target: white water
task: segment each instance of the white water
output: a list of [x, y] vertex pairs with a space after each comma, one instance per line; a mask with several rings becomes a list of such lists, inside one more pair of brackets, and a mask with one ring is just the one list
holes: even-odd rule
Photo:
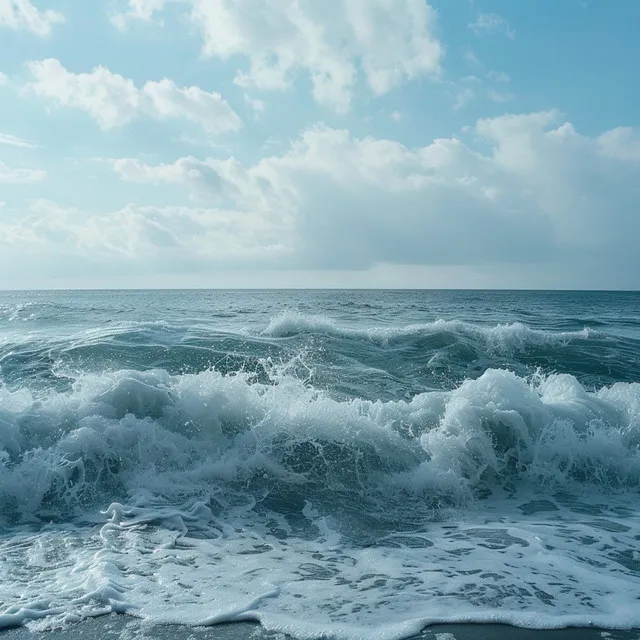
[[[3, 575], [12, 578], [1, 585], [0, 599], [14, 603], [0, 618], [4, 626], [43, 618], [34, 628], [47, 628], [86, 616], [112, 611], [128, 612], [158, 622], [200, 625], [225, 621], [258, 620], [267, 628], [291, 633], [300, 638], [401, 638], [417, 632], [426, 624], [441, 621], [495, 621], [539, 628], [594, 625], [621, 628], [640, 624], [637, 537], [640, 527], [637, 517], [595, 516], [555, 512], [523, 517], [511, 502], [498, 502], [489, 509], [475, 509], [457, 516], [455, 523], [434, 523], [420, 531], [400, 532], [369, 548], [351, 547], [332, 530], [330, 519], [319, 517], [308, 503], [303, 512], [318, 530], [312, 541], [286, 535], [287, 523], [274, 513], [261, 520], [239, 510], [222, 526], [202, 502], [187, 510], [164, 508], [126, 510], [116, 503], [106, 512], [111, 521], [91, 535], [69, 527], [52, 526], [37, 535], [16, 536], [2, 545]], [[207, 534], [207, 539], [189, 538], [189, 530]]]
[[[215, 371], [173, 376], [162, 370], [79, 376], [70, 392], [0, 391], [0, 504], [12, 531], [0, 540], [0, 627], [31, 621], [39, 628], [110, 611], [127, 611], [154, 621], [206, 624], [227, 620], [257, 619], [266, 627], [310, 639], [331, 633], [340, 638], [401, 638], [434, 621], [498, 621], [541, 628], [592, 624], [619, 629], [640, 624], [640, 521], [636, 506], [640, 481], [640, 385], [619, 383], [590, 393], [570, 375], [539, 376], [526, 380], [506, 371], [491, 370], [449, 392], [423, 393], [406, 402], [340, 401], [266, 362], [267, 383], [247, 374], [223, 375]], [[397, 526], [367, 532], [366, 510], [380, 504]], [[274, 508], [281, 492], [293, 500], [285, 513]], [[344, 520], [351, 507], [359, 517]]]
[[[589, 393], [570, 375], [555, 375], [525, 380], [507, 371], [491, 370], [451, 392], [425, 392], [408, 401], [374, 402], [356, 399], [342, 402], [266, 363], [271, 383], [257, 383], [252, 374], [223, 375], [215, 371], [172, 376], [161, 370], [142, 372], [124, 370], [102, 375], [81, 375], [68, 393], [49, 392], [42, 398], [25, 389], [13, 393], [0, 388], [0, 496], [5, 506], [14, 502], [22, 518], [36, 517], [45, 497], [60, 508], [71, 506], [89, 489], [99, 489], [113, 481], [124, 485], [129, 495], [142, 490], [174, 497], [207, 489], [212, 479], [242, 481], [258, 471], [292, 484], [317, 481], [311, 464], [322, 455], [322, 446], [337, 444], [345, 456], [338, 465], [353, 463], [353, 469], [341, 468], [347, 479], [372, 473], [389, 488], [401, 486], [413, 493], [444, 491], [458, 500], [467, 500], [480, 482], [492, 482], [497, 476], [517, 483], [530, 481], [554, 489], [574, 489], [590, 483], [600, 490], [621, 487], [637, 488], [640, 482], [640, 384], [620, 383]], [[318, 447], [314, 455], [300, 462], [297, 473], [289, 469], [295, 445], [308, 443]], [[368, 453], [367, 468], [358, 463], [358, 454]], [[336, 471], [326, 459], [327, 471]]]

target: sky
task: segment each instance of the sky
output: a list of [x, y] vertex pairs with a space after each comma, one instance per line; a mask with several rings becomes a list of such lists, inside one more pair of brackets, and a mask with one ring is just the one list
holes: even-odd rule
[[266, 288], [302, 287], [640, 289], [640, 1], [629, 0], [322, 0], [0, 0], [0, 288]]

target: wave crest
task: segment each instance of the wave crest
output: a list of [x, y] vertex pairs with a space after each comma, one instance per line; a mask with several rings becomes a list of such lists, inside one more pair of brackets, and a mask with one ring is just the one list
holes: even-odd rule
[[565, 344], [573, 340], [583, 340], [592, 337], [595, 332], [587, 328], [580, 331], [558, 332], [534, 329], [520, 322], [501, 324], [486, 327], [457, 320], [449, 320], [439, 319], [432, 322], [399, 326], [383, 326], [364, 328], [341, 325], [331, 318], [320, 315], [308, 315], [287, 311], [273, 318], [262, 334], [277, 338], [285, 338], [303, 334], [321, 334], [340, 338], [363, 339], [384, 343], [406, 337], [428, 336], [445, 332], [485, 342], [487, 346], [504, 351], [519, 350], [538, 345], [558, 345]]
[[526, 380], [506, 370], [491, 370], [449, 392], [424, 392], [407, 401], [339, 400], [265, 361], [268, 382], [259, 382], [254, 373], [223, 374], [213, 370], [195, 374], [171, 375], [162, 369], [143, 372], [124, 370], [101, 376], [79, 376], [71, 391], [37, 398], [25, 389], [13, 393], [0, 389], [0, 500], [4, 511], [26, 518], [74, 509], [109, 496], [155, 495], [175, 499], [206, 494], [225, 487], [276, 494], [302, 487], [328, 500], [397, 499], [397, 492], [446, 503], [465, 501], [495, 487], [534, 482], [554, 489], [591, 484], [604, 491], [640, 484], [640, 384], [619, 383], [590, 393], [571, 375], [554, 375]]

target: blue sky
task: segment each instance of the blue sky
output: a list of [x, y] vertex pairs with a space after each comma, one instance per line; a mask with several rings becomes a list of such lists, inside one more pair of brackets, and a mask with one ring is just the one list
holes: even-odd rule
[[311, 0], [0, 0], [0, 288], [99, 287], [417, 287], [640, 288], [640, 78], [638, 74], [640, 2], [577, 0], [331, 0], [321, 3]]

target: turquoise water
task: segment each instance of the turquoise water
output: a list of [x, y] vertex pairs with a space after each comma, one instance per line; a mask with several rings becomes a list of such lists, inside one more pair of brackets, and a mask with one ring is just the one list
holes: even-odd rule
[[298, 637], [403, 638], [436, 621], [495, 621], [540, 628], [595, 624], [615, 629], [640, 626], [640, 294], [615, 292], [289, 291], [0, 292], [0, 620], [0, 626], [26, 624], [39, 629], [113, 611], [129, 612], [151, 621], [196, 624], [248, 619]]

